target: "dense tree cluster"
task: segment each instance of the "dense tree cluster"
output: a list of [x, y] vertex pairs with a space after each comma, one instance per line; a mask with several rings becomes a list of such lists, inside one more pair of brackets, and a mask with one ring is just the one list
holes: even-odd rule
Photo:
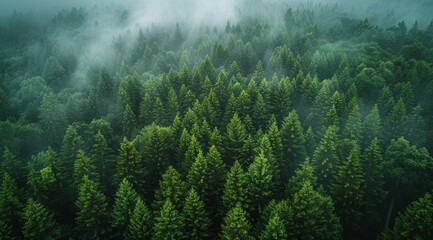
[[[400, 22], [397, 26], [386, 28], [361, 20], [340, 17], [334, 7], [316, 6], [311, 9], [285, 9], [284, 17], [272, 19], [247, 17], [220, 29], [203, 26], [194, 38], [187, 35], [188, 27], [178, 23], [170, 27], [156, 25], [113, 38], [114, 52], [110, 63], [90, 62], [85, 68], [80, 65], [78, 56], [54, 42], [54, 36], [80, 30], [101, 8], [61, 11], [43, 26], [31, 22], [28, 16], [16, 13], [0, 23], [0, 239], [341, 239], [433, 239], [433, 101], [433, 22], [425, 28]], [[334, 16], [337, 21], [324, 24], [321, 18]], [[123, 11], [114, 11], [119, 18], [127, 17]], [[19, 21], [15, 31], [7, 24]]]

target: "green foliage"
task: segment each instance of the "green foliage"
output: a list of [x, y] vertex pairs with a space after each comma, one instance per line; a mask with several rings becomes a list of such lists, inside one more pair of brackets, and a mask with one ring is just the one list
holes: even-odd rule
[[0, 230], [5, 232], [5, 236], [9, 235], [12, 238], [16, 233], [16, 229], [14, 229], [18, 226], [19, 220], [19, 213], [22, 209], [22, 205], [18, 196], [18, 189], [14, 180], [6, 173], [2, 178], [0, 193], [0, 218], [2, 224]]
[[114, 158], [113, 151], [108, 145], [108, 143], [104, 135], [99, 131], [94, 137], [94, 144], [91, 151], [92, 155], [91, 156], [91, 162], [95, 165], [97, 174], [99, 175], [99, 181], [103, 190], [106, 191], [110, 190], [113, 175], [114, 165]]
[[383, 173], [383, 161], [382, 152], [380, 148], [379, 142], [376, 138], [371, 141], [370, 145], [366, 148], [361, 158], [361, 163], [364, 175], [365, 180], [363, 185], [364, 199], [365, 206], [364, 209], [364, 215], [368, 220], [365, 222], [375, 223], [379, 222], [377, 210], [380, 205], [384, 200], [386, 196], [386, 193], [384, 183], [385, 183]]
[[280, 218], [278, 214], [275, 214], [269, 221], [264, 230], [260, 235], [260, 239], [265, 240], [280, 240], [287, 239], [288, 237], [286, 233], [286, 229], [283, 222]]
[[364, 203], [364, 191], [363, 187], [364, 181], [364, 175], [360, 158], [360, 147], [355, 145], [346, 160], [339, 166], [337, 174], [335, 176], [335, 182], [331, 185], [330, 192], [335, 204], [337, 214], [340, 216], [343, 227], [348, 233], [352, 233], [358, 231], [362, 217], [362, 210]]
[[299, 168], [295, 171], [295, 175], [290, 178], [287, 184], [286, 193], [289, 197], [301, 190], [305, 182], [310, 182], [310, 183], [317, 191], [317, 176], [315, 175], [313, 167], [312, 167], [309, 159], [307, 158], [304, 162], [300, 164]]
[[129, 222], [130, 224], [131, 216], [135, 208], [135, 204], [138, 199], [138, 195], [133, 188], [133, 187], [125, 177], [120, 184], [118, 190], [115, 195], [115, 200], [112, 215], [112, 227], [120, 233], [122, 237], [125, 237], [127, 233], [127, 229]]
[[432, 196], [429, 192], [422, 197], [411, 203], [403, 212], [399, 213], [396, 219], [393, 229], [383, 234], [382, 239], [388, 239], [392, 240], [403, 239], [429, 239], [433, 237], [433, 201]]
[[23, 217], [24, 224], [22, 229], [23, 235], [25, 239], [60, 239], [60, 232], [57, 224], [54, 219], [53, 214], [49, 213], [43, 205], [36, 201], [29, 199], [25, 207]]
[[307, 181], [298, 192], [294, 194], [292, 205], [294, 214], [292, 220], [293, 224], [289, 228], [288, 232], [289, 238], [300, 239], [341, 239], [342, 228], [337, 217], [333, 213], [334, 209], [333, 202], [329, 197], [323, 196], [312, 188], [311, 183]]
[[24, 176], [25, 170], [26, 170], [24, 165], [22, 161], [17, 158], [15, 154], [14, 154], [6, 147], [3, 152], [2, 159], [2, 160], [0, 164], [0, 176], [7, 174], [11, 177], [16, 181], [19, 181], [20, 184], [22, 181], [21, 177]]
[[224, 188], [224, 193], [222, 198], [223, 204], [225, 208], [225, 212], [226, 212], [235, 207], [238, 202], [243, 209], [248, 209], [247, 186], [247, 178], [246, 174], [242, 168], [242, 167], [237, 160], [232, 167], [227, 175], [227, 179]]
[[94, 181], [98, 181], [98, 176], [96, 170], [96, 168], [91, 161], [89, 157], [86, 156], [83, 150], [79, 150], [77, 154], [77, 157], [74, 163], [74, 172], [73, 174], [74, 184], [77, 188], [81, 181], [84, 176], [88, 176], [89, 178], [90, 179]]
[[30, 187], [32, 196], [36, 199], [41, 202], [48, 203], [59, 202], [59, 200], [63, 200], [59, 194], [65, 193], [65, 189], [67, 181], [67, 173], [65, 169], [60, 161], [61, 161], [56, 152], [50, 147], [47, 150], [39, 153], [35, 156], [32, 157], [29, 163], [29, 171], [27, 177], [27, 183]]
[[75, 221], [76, 225], [75, 229], [77, 236], [83, 239], [102, 239], [108, 231], [108, 215], [106, 198], [100, 190], [97, 184], [86, 176], [84, 176], [79, 187], [78, 192], [78, 196], [75, 204], [77, 211]]
[[272, 169], [266, 157], [262, 151], [255, 159], [253, 163], [249, 166], [247, 174], [248, 184], [247, 190], [248, 198], [251, 203], [249, 207], [252, 216], [254, 216], [261, 212], [263, 208], [270, 199], [273, 189], [272, 178], [273, 180]]
[[162, 209], [164, 204], [167, 199], [171, 202], [178, 211], [182, 209], [185, 196], [187, 191], [186, 184], [182, 179], [180, 173], [176, 169], [171, 166], [170, 165], [164, 174], [162, 174], [162, 178], [159, 182], [159, 188], [156, 190], [155, 195], [154, 205], [156, 210]]
[[167, 199], [164, 204], [158, 215], [155, 217], [153, 230], [154, 232], [153, 239], [157, 240], [172, 239], [179, 239], [183, 237], [183, 233], [184, 221], [178, 210], [175, 209], [173, 205], [169, 199]]
[[116, 163], [115, 183], [119, 183], [125, 178], [137, 188], [143, 184], [143, 179], [144, 169], [142, 165], [141, 158], [139, 153], [132, 142], [128, 141], [126, 137], [124, 137], [122, 142], [120, 146], [119, 154], [117, 158]]
[[[23, 239], [24, 212], [21, 205], [29, 196], [55, 215], [46, 214], [48, 226], [56, 216], [55, 236], [41, 236], [45, 238], [122, 239], [250, 238], [269, 239], [374, 239], [385, 226], [384, 239], [411, 239], [430, 238], [428, 197], [415, 201], [433, 189], [433, 150], [433, 22], [427, 22], [433, 7], [423, 1], [414, 1], [408, 10], [416, 9], [418, 21], [411, 23], [402, 21], [392, 10], [403, 1], [384, 0], [374, 4], [366, 3], [368, 9], [391, 8], [384, 14], [358, 11], [360, 4], [350, 9], [344, 5], [310, 4], [289, 8], [284, 1], [251, 1], [243, 6], [237, 2], [223, 10], [236, 9], [236, 23], [227, 21], [225, 29], [220, 29], [226, 15], [214, 16], [200, 8], [199, 25], [178, 16], [179, 24], [170, 23], [172, 3], [165, 7], [167, 22], [133, 22], [137, 10], [125, 3], [118, 6], [67, 9], [56, 12], [42, 10], [40, 14], [15, 12], [3, 16], [0, 22], [0, 170], [0, 239]], [[402, 212], [411, 201], [417, 206]]]
[[318, 182], [328, 188], [333, 181], [333, 177], [337, 174], [337, 168], [339, 164], [339, 159], [336, 151], [337, 145], [336, 140], [337, 142], [337, 134], [338, 128], [335, 126], [330, 126], [326, 131], [320, 143], [316, 149], [314, 153], [312, 162], [318, 177]]
[[222, 228], [221, 239], [228, 240], [252, 239], [250, 233], [251, 229], [251, 225], [248, 221], [246, 212], [242, 208], [239, 203], [232, 208], [227, 213], [224, 219], [224, 224], [223, 222]]
[[293, 109], [283, 121], [280, 131], [280, 135], [282, 140], [283, 150], [283, 160], [281, 164], [281, 169], [285, 169], [281, 173], [282, 181], [285, 182], [288, 180], [290, 174], [293, 173], [300, 163], [305, 159], [306, 155], [305, 140], [302, 127], [297, 112]]
[[206, 212], [204, 203], [193, 187], [189, 192], [185, 200], [185, 205], [182, 212], [183, 217], [185, 221], [184, 224], [184, 234], [185, 238], [190, 239], [205, 239], [209, 237], [209, 228], [211, 222]]
[[416, 190], [421, 191], [428, 188], [430, 182], [425, 180], [427, 179], [433, 168], [433, 164], [432, 157], [430, 156], [425, 148], [418, 148], [415, 146], [410, 144], [407, 140], [402, 137], [399, 138], [391, 141], [391, 142], [386, 150], [384, 163], [385, 175], [389, 181], [393, 181], [403, 187], [408, 188], [412, 188], [416, 186]]
[[65, 134], [63, 138], [61, 150], [62, 162], [63, 166], [66, 168], [67, 172], [68, 173], [67, 178], [71, 178], [73, 171], [73, 165], [75, 161], [77, 154], [80, 149], [84, 149], [84, 142], [82, 138], [78, 133], [76, 127], [72, 125], [70, 125], [67, 129]]
[[146, 239], [150, 238], [152, 231], [151, 221], [152, 221], [151, 213], [143, 201], [139, 198], [137, 198], [134, 209], [130, 218], [127, 229], [127, 233], [124, 239], [131, 240], [142, 239]]

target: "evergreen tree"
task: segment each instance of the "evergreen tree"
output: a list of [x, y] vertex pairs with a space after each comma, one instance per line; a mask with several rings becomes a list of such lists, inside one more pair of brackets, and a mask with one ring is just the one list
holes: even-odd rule
[[271, 121], [270, 128], [269, 126], [268, 136], [270, 143], [271, 146], [273, 150], [273, 154], [275, 158], [275, 159], [277, 166], [278, 164], [280, 175], [282, 170], [283, 155], [283, 146], [281, 137], [279, 129], [277, 124], [276, 121]]
[[24, 176], [26, 170], [24, 165], [22, 161], [17, 158], [15, 154], [14, 154], [6, 147], [3, 152], [2, 159], [0, 163], [0, 176], [7, 174], [15, 180], [19, 185], [23, 185], [22, 179], [25, 179]]
[[74, 164], [74, 175], [73, 173], [74, 185], [76, 187], [78, 187], [81, 182], [82, 178], [86, 175], [92, 180], [97, 182], [98, 180], [98, 176], [96, 170], [96, 168], [90, 160], [85, 154], [83, 150], [79, 150], [75, 161]]
[[295, 171], [295, 175], [290, 178], [287, 185], [286, 192], [287, 196], [292, 196], [299, 191], [300, 191], [304, 184], [304, 183], [308, 181], [313, 187], [313, 188], [317, 190], [317, 177], [314, 172], [314, 170], [310, 163], [310, 160], [307, 158], [304, 162], [300, 164], [299, 168]]
[[222, 227], [221, 239], [227, 240], [242, 239], [252, 239], [250, 233], [251, 229], [251, 225], [248, 221], [246, 212], [243, 210], [240, 203], [237, 203], [234, 207], [230, 209], [226, 215]]
[[283, 150], [283, 161], [281, 164], [281, 177], [284, 184], [297, 167], [306, 157], [305, 140], [302, 127], [298, 117], [297, 112], [293, 109], [284, 120], [281, 127], [280, 131], [280, 135], [282, 140]]
[[379, 222], [379, 218], [377, 213], [380, 205], [384, 200], [386, 196], [386, 192], [384, 188], [383, 163], [382, 153], [380, 147], [379, 142], [376, 138], [371, 141], [370, 145], [366, 148], [362, 156], [361, 160], [362, 168], [365, 180], [363, 185], [364, 197], [363, 201], [365, 204], [363, 211], [366, 220], [365, 222], [373, 226]]
[[350, 139], [355, 140], [359, 142], [361, 139], [362, 124], [361, 120], [361, 116], [359, 110], [358, 103], [357, 105], [356, 99], [354, 99], [350, 100], [354, 102], [354, 106], [350, 112], [347, 120], [346, 123], [343, 133], [344, 136]]
[[338, 128], [335, 126], [330, 126], [326, 131], [319, 145], [316, 149], [314, 153], [312, 162], [316, 173], [318, 178], [318, 182], [324, 186], [327, 189], [333, 181], [333, 177], [336, 175], [337, 169], [338, 164], [339, 166], [339, 161], [336, 150], [337, 146], [336, 142], [337, 140], [337, 134]]
[[288, 239], [285, 226], [283, 222], [280, 218], [278, 214], [275, 214], [269, 221], [266, 226], [265, 228], [262, 232], [259, 238], [259, 239], [264, 240], [281, 240]]
[[206, 204], [210, 201], [210, 196], [211, 189], [210, 182], [213, 177], [211, 171], [209, 164], [207, 160], [203, 155], [201, 151], [200, 151], [197, 156], [193, 165], [188, 173], [187, 178], [187, 182], [189, 187], [194, 188], [201, 197]]
[[31, 199], [29, 199], [24, 210], [23, 219], [24, 223], [22, 231], [24, 238], [27, 239], [37, 240], [42, 239], [60, 239], [60, 232], [56, 222], [55, 221], [53, 215], [49, 213], [45, 207], [41, 204]]
[[188, 195], [185, 200], [185, 205], [182, 212], [183, 217], [185, 221], [184, 224], [184, 235], [186, 239], [207, 239], [210, 234], [209, 228], [211, 222], [206, 212], [204, 203], [193, 187], [188, 193]]
[[352, 234], [359, 230], [359, 227], [361, 223], [362, 215], [362, 211], [364, 203], [364, 193], [363, 189], [364, 179], [364, 175], [360, 160], [360, 150], [359, 146], [355, 146], [351, 151], [349, 155], [339, 168], [337, 174], [335, 177], [335, 181], [331, 186], [330, 192], [335, 202], [336, 211], [341, 218], [341, 221], [345, 231], [345, 234]]
[[78, 133], [76, 127], [72, 125], [70, 125], [67, 129], [62, 142], [61, 152], [62, 160], [62, 166], [66, 169], [67, 175], [66, 174], [66, 179], [71, 179], [73, 172], [73, 166], [79, 149], [84, 149], [84, 142], [81, 137]]
[[333, 212], [334, 208], [332, 201], [329, 197], [326, 197], [313, 190], [311, 183], [307, 181], [297, 193], [294, 194], [292, 203], [294, 216], [293, 214], [292, 223], [287, 232], [290, 239], [341, 239], [342, 228], [338, 219]]
[[278, 164], [275, 159], [273, 151], [269, 138], [267, 134], [264, 134], [261, 138], [259, 145], [255, 150], [255, 154], [254, 154], [257, 158], [262, 152], [265, 158], [266, 158], [270, 168], [271, 169], [272, 181], [270, 190], [273, 196], [278, 195], [275, 190], [279, 189], [280, 173], [280, 169]]
[[186, 195], [187, 188], [186, 187], [186, 183], [182, 180], [181, 175], [176, 169], [171, 166], [170, 165], [164, 174], [162, 174], [162, 178], [159, 182], [159, 188], [156, 190], [155, 195], [154, 205], [155, 209], [161, 209], [167, 199], [171, 202], [178, 211], [182, 210], [184, 199]]
[[126, 240], [150, 239], [152, 231], [152, 225], [151, 227], [152, 219], [151, 214], [149, 210], [143, 201], [138, 197], [133, 211], [128, 224], [127, 231], [128, 231], [125, 237]]
[[255, 159], [253, 163], [249, 166], [247, 174], [248, 182], [247, 193], [248, 191], [248, 198], [251, 203], [249, 210], [250, 210], [251, 216], [255, 217], [259, 214], [270, 199], [272, 192], [272, 180], [273, 178], [272, 173], [272, 169], [268, 162], [267, 158], [264, 155], [262, 151]]
[[362, 140], [363, 146], [367, 146], [374, 138], [376, 138], [380, 140], [383, 139], [383, 134], [382, 132], [383, 130], [381, 118], [379, 112], [378, 106], [374, 105], [368, 114], [365, 118], [363, 122], [362, 129], [362, 133], [363, 138]]
[[259, 93], [258, 92], [256, 101], [254, 103], [252, 112], [252, 116], [253, 122], [256, 128], [265, 129], [266, 129], [267, 122], [270, 116], [269, 113], [269, 108], [264, 99], [261, 93]]
[[189, 147], [191, 141], [191, 137], [187, 129], [185, 128], [183, 128], [182, 132], [179, 139], [178, 144], [176, 151], [176, 164], [180, 164], [184, 162], [185, 158], [185, 155]]
[[126, 105], [123, 115], [122, 124], [122, 128], [123, 136], [127, 137], [128, 138], [132, 138], [133, 136], [133, 134], [136, 128], [136, 118], [134, 113], [129, 105]]
[[422, 197], [411, 203], [404, 211], [399, 213], [396, 219], [393, 229], [383, 234], [382, 239], [386, 240], [413, 239], [429, 239], [433, 238], [433, 199], [431, 194], [427, 193]]
[[246, 167], [247, 166], [246, 159], [240, 159], [243, 153], [244, 145], [247, 140], [247, 133], [244, 126], [237, 113], [235, 113], [227, 126], [227, 131], [225, 137], [225, 148], [224, 152], [225, 154], [224, 159], [227, 159], [227, 164], [229, 165], [233, 164], [235, 160], [239, 160], [242, 165]]
[[121, 182], [125, 178], [131, 183], [133, 184], [135, 188], [142, 187], [143, 180], [144, 169], [142, 165], [140, 155], [132, 142], [128, 141], [126, 137], [124, 137], [122, 142], [121, 142], [118, 157], [117, 155], [116, 166], [115, 183], [117, 184]]
[[94, 137], [94, 144], [91, 151], [92, 155], [91, 156], [91, 162], [95, 165], [97, 172], [99, 176], [99, 181], [103, 190], [108, 193], [111, 188], [111, 184], [113, 175], [114, 165], [114, 161], [113, 150], [109, 147], [105, 137], [99, 130]]
[[105, 235], [108, 231], [107, 221], [108, 217], [106, 197], [99, 191], [98, 186], [95, 182], [91, 180], [86, 176], [84, 176], [79, 186], [78, 193], [78, 197], [75, 203], [77, 210], [76, 219], [76, 232], [78, 236], [83, 239], [104, 239]]
[[1, 230], [6, 232], [12, 239], [12, 236], [17, 235], [18, 231], [17, 227], [19, 226], [20, 221], [19, 217], [19, 213], [22, 207], [18, 195], [18, 189], [14, 180], [6, 173], [5, 173], [2, 178], [0, 193], [0, 218], [2, 223]]
[[180, 239], [183, 237], [183, 233], [184, 221], [182, 217], [179, 213], [174, 207], [170, 200], [168, 198], [164, 204], [162, 209], [160, 211], [159, 215], [155, 217], [153, 230], [154, 232], [153, 239], [157, 240], [174, 239]]
[[146, 193], [150, 200], [153, 195], [159, 179], [162, 173], [167, 169], [170, 164], [170, 159], [174, 150], [174, 146], [172, 146], [170, 142], [172, 138], [170, 129], [153, 124], [143, 129], [139, 136], [136, 139], [136, 143], [142, 155], [142, 166], [144, 174], [133, 176], [138, 181], [142, 181], [141, 184], [134, 186], [138, 193], [142, 194]]
[[181, 161], [182, 172], [181, 170], [182, 173], [187, 173], [190, 169], [195, 161], [196, 158], [200, 151], [201, 153], [202, 149], [202, 146], [198, 140], [195, 135], [192, 135], [186, 152], [185, 153], [184, 159], [182, 163]]
[[55, 151], [50, 147], [45, 151], [41, 152], [31, 158], [29, 165], [29, 172], [27, 176], [27, 182], [31, 189], [31, 193], [36, 200], [44, 203], [48, 206], [61, 205], [57, 207], [62, 207], [63, 204], [71, 201], [68, 199], [70, 192], [66, 185], [70, 180], [66, 178], [67, 173], [61, 164], [60, 159]]
[[208, 164], [210, 170], [209, 179], [209, 184], [210, 188], [208, 192], [209, 200], [207, 203], [210, 208], [216, 212], [217, 210], [221, 208], [221, 198], [224, 188], [227, 173], [225, 169], [225, 164], [222, 159], [221, 155], [218, 151], [216, 147], [212, 145], [209, 150], [205, 157]]
[[237, 160], [228, 173], [226, 182], [224, 188], [224, 193], [222, 198], [223, 204], [225, 208], [225, 212], [226, 212], [233, 208], [239, 202], [244, 210], [248, 208], [247, 185], [247, 178], [246, 174], [242, 168], [242, 167]]
[[127, 228], [134, 210], [136, 201], [139, 198], [133, 187], [125, 177], [120, 184], [118, 190], [115, 195], [115, 199], [112, 215], [112, 227], [117, 231], [115, 232], [119, 234], [118, 237], [125, 237], [127, 233], [128, 229]]

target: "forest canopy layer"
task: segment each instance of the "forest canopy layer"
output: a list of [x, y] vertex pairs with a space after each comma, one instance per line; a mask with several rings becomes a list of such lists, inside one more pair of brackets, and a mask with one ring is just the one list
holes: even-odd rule
[[102, 0], [97, 6], [81, 1], [0, 1], [0, 239], [384, 239], [433, 239], [433, 18], [433, 3], [428, 0], [369, 1], [229, 0], [140, 1], [130, 0], [117, 3]]

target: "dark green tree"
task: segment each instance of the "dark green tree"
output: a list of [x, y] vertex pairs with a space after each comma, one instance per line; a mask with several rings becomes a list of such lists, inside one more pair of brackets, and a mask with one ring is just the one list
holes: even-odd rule
[[175, 209], [173, 205], [169, 199], [167, 199], [164, 204], [158, 215], [155, 217], [153, 230], [154, 232], [153, 239], [157, 240], [174, 239], [181, 239], [183, 236], [184, 221], [178, 210]]
[[101, 183], [101, 187], [104, 192], [110, 192], [114, 168], [114, 156], [113, 151], [108, 145], [108, 143], [104, 135], [99, 131], [94, 137], [94, 143], [91, 152], [91, 161], [95, 166], [97, 172], [99, 176], [99, 182]]
[[281, 165], [281, 177], [283, 182], [285, 183], [301, 162], [305, 159], [306, 155], [305, 140], [302, 127], [296, 110], [292, 110], [284, 120], [281, 127], [280, 131], [280, 135], [282, 140], [283, 150], [283, 157]]
[[45, 151], [41, 152], [31, 158], [29, 165], [29, 172], [27, 176], [27, 182], [30, 187], [30, 191], [33, 197], [40, 202], [42, 202], [51, 207], [58, 204], [62, 205], [65, 203], [71, 201], [68, 198], [70, 189], [67, 188], [67, 184], [68, 179], [66, 178], [67, 174], [65, 170], [61, 164], [60, 159], [55, 151], [50, 147]]
[[196, 157], [197, 157], [198, 153], [202, 151], [202, 146], [198, 140], [195, 135], [192, 135], [190, 139], [190, 141], [184, 156], [184, 160], [181, 163], [182, 174], [183, 173], [187, 173], [190, 169], [195, 161]]
[[149, 210], [143, 201], [138, 197], [133, 211], [128, 224], [127, 231], [125, 238], [127, 240], [150, 239], [152, 232], [152, 218], [151, 214]]
[[227, 126], [227, 131], [225, 135], [225, 139], [224, 144], [225, 142], [224, 155], [225, 153], [224, 159], [227, 159], [227, 164], [229, 165], [233, 164], [236, 159], [245, 167], [247, 166], [246, 159], [240, 159], [243, 153], [244, 145], [246, 142], [248, 137], [246, 132], [245, 127], [242, 122], [237, 113], [235, 113]]
[[86, 176], [84, 176], [79, 187], [78, 192], [78, 196], [75, 204], [77, 211], [75, 220], [76, 226], [75, 228], [77, 236], [78, 236], [82, 239], [104, 239], [105, 234], [109, 232], [107, 220], [108, 220], [107, 204], [106, 199], [102, 192], [99, 191], [98, 186], [95, 182], [91, 180]]
[[0, 193], [0, 218], [2, 222], [2, 230], [12, 238], [18, 235], [19, 232], [17, 228], [20, 224], [20, 218], [19, 213], [22, 209], [22, 206], [18, 196], [19, 192], [15, 182], [6, 172], [2, 178]]
[[247, 174], [248, 184], [247, 190], [248, 196], [249, 201], [251, 202], [249, 210], [250, 210], [250, 216], [258, 218], [257, 214], [259, 214], [270, 199], [270, 197], [272, 194], [272, 179], [273, 179], [271, 166], [270, 166], [267, 158], [265, 157], [262, 151], [255, 159], [253, 163], [249, 166]]
[[155, 188], [158, 184], [159, 179], [162, 173], [167, 169], [170, 164], [170, 158], [172, 158], [174, 154], [174, 147], [171, 141], [172, 140], [170, 128], [166, 127], [162, 127], [152, 124], [152, 125], [145, 127], [140, 134], [135, 140], [135, 142], [141, 154], [144, 174], [134, 177], [138, 180], [142, 179], [143, 182], [139, 185], [135, 187], [138, 193], [147, 195], [150, 199], [156, 189]]
[[119, 237], [125, 237], [128, 232], [128, 225], [130, 222], [131, 217], [135, 208], [135, 204], [139, 197], [131, 185], [125, 177], [120, 184], [118, 190], [115, 195], [114, 202], [113, 210], [111, 216], [112, 214], [112, 226], [115, 231], [115, 234]]
[[123, 113], [122, 126], [122, 130], [123, 136], [127, 137], [128, 138], [132, 138], [133, 136], [133, 134], [136, 129], [136, 118], [134, 113], [131, 108], [129, 104], [127, 104]]
[[364, 200], [363, 202], [365, 203], [363, 212], [364, 214], [364, 224], [370, 224], [370, 226], [374, 226], [378, 224], [380, 220], [378, 212], [379, 208], [385, 199], [387, 193], [384, 185], [385, 183], [383, 173], [383, 160], [382, 153], [379, 142], [376, 138], [371, 141], [369, 146], [365, 149], [361, 158], [361, 163], [364, 176], [365, 179], [363, 184]]
[[182, 212], [183, 217], [184, 221], [184, 237], [187, 239], [207, 239], [210, 235], [210, 227], [211, 221], [205, 209], [205, 205], [203, 201], [194, 189], [193, 187], [189, 192], [185, 200], [185, 205]]
[[293, 211], [292, 223], [287, 231], [289, 238], [298, 239], [342, 239], [342, 228], [337, 217], [334, 213], [334, 207], [331, 198], [322, 195], [318, 192], [314, 190], [312, 185], [310, 182], [306, 181], [300, 190], [294, 194], [292, 203]]
[[346, 236], [350, 236], [358, 231], [360, 226], [363, 215], [364, 199], [364, 191], [363, 187], [364, 181], [364, 175], [360, 159], [360, 146], [354, 146], [346, 160], [339, 166], [337, 174], [335, 176], [335, 180], [329, 189], [335, 203], [337, 213], [340, 217]]
[[300, 191], [304, 184], [304, 183], [308, 181], [312, 185], [315, 190], [318, 190], [317, 177], [314, 172], [314, 168], [312, 167], [309, 159], [307, 158], [303, 163], [302, 162], [296, 171], [295, 169], [295, 174], [289, 180], [287, 184], [286, 191], [287, 196], [292, 196], [299, 191]]
[[21, 181], [26, 178], [24, 176], [26, 170], [23, 162], [17, 158], [15, 154], [14, 154], [6, 147], [3, 152], [2, 159], [0, 163], [0, 176], [3, 176], [3, 174], [7, 174], [15, 180], [20, 185], [25, 184]]
[[253, 239], [250, 234], [252, 227], [248, 221], [246, 212], [242, 208], [240, 203], [236, 203], [235, 206], [228, 211], [224, 219], [224, 222], [222, 226], [221, 239], [227, 240], [242, 239]]
[[39, 108], [39, 122], [46, 135], [44, 139], [48, 145], [50, 145], [58, 147], [62, 136], [65, 130], [66, 122], [64, 111], [64, 108], [59, 101], [58, 96], [54, 92], [50, 92], [45, 94]]
[[131, 183], [133, 184], [135, 188], [139, 187], [139, 186], [143, 187], [143, 174], [145, 174], [144, 169], [142, 165], [141, 158], [139, 153], [136, 149], [133, 143], [129, 141], [125, 136], [122, 142], [121, 141], [119, 153], [117, 157], [116, 164], [116, 170], [114, 183], [118, 184], [125, 178]]
[[350, 101], [354, 101], [354, 105], [350, 112], [347, 120], [345, 126], [343, 133], [344, 136], [350, 139], [355, 140], [359, 142], [361, 139], [362, 127], [361, 114], [360, 114], [358, 105], [356, 99], [355, 98]]
[[226, 182], [224, 188], [224, 193], [222, 199], [225, 210], [225, 213], [231, 209], [235, 207], [235, 205], [239, 202], [244, 210], [248, 208], [247, 183], [247, 178], [246, 174], [242, 168], [242, 167], [237, 160], [228, 173]]
[[49, 213], [47, 209], [43, 205], [36, 201], [29, 199], [24, 210], [23, 219], [24, 224], [22, 230], [23, 235], [25, 239], [39, 240], [40, 239], [60, 239], [60, 233], [59, 228], [54, 218], [53, 214]]
[[264, 240], [281, 240], [288, 239], [285, 226], [283, 220], [281, 220], [278, 214], [274, 214], [274, 215], [268, 222], [265, 228], [262, 232], [259, 238], [259, 239]]
[[181, 175], [176, 169], [171, 166], [169, 166], [165, 173], [162, 174], [162, 178], [159, 182], [159, 188], [156, 190], [155, 195], [154, 205], [155, 210], [163, 209], [162, 208], [168, 198], [176, 210], [180, 211], [182, 209], [185, 196], [187, 191], [186, 184], [182, 179]]
[[77, 131], [77, 127], [73, 125], [69, 125], [67, 129], [65, 134], [63, 138], [61, 150], [62, 164], [65, 169], [66, 169], [67, 175], [65, 176], [67, 179], [71, 179], [73, 172], [74, 168], [73, 167], [77, 154], [80, 149], [85, 149], [84, 146], [84, 142], [82, 138], [78, 133]]
[[429, 239], [433, 238], [433, 199], [431, 194], [427, 193], [422, 197], [411, 203], [404, 211], [399, 213], [396, 219], [394, 226], [391, 230], [386, 232], [382, 235], [382, 239], [386, 240], [413, 239]]
[[367, 146], [372, 140], [376, 138], [379, 140], [383, 139], [383, 130], [381, 117], [377, 105], [374, 105], [368, 114], [365, 118], [362, 124], [362, 140], [363, 146]]
[[335, 126], [329, 126], [320, 143], [316, 149], [313, 156], [312, 163], [315, 169], [318, 178], [318, 182], [324, 185], [325, 189], [328, 189], [330, 185], [333, 181], [333, 179], [337, 172], [337, 166], [339, 166], [339, 159], [336, 151], [337, 145], [337, 134], [338, 128]]
[[89, 157], [86, 156], [83, 150], [79, 150], [75, 161], [74, 164], [74, 171], [73, 175], [74, 185], [77, 189], [80, 184], [82, 179], [85, 175], [90, 179], [96, 182], [98, 182], [99, 178], [97, 172], [96, 173], [96, 168], [91, 161]]

